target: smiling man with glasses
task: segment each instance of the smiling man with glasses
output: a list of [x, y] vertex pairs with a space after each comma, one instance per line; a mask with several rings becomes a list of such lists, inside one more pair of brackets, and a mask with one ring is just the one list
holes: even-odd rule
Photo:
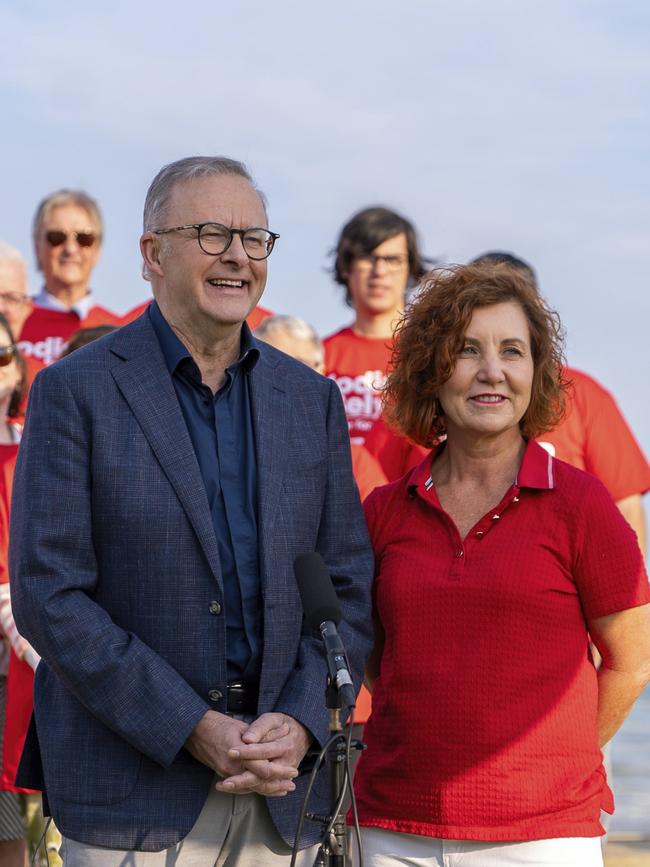
[[26, 321], [20, 334], [19, 346], [24, 356], [42, 368], [58, 358], [70, 336], [81, 327], [92, 327], [104, 324], [121, 325], [120, 317], [96, 303], [89, 285], [92, 272], [100, 257], [103, 230], [101, 214], [96, 202], [83, 191], [62, 189], [48, 196], [38, 206], [34, 219], [33, 234], [37, 264], [43, 275], [44, 286], [34, 300], [34, 309]]
[[[242, 163], [222, 157], [191, 157], [162, 168], [148, 189], [140, 247], [155, 301], [137, 320], [52, 366], [35, 380], [16, 478], [11, 540], [16, 622], [43, 658], [36, 675], [36, 725], [26, 743], [21, 780], [28, 787], [45, 788], [45, 800], [63, 837], [65, 867], [191, 867], [215, 864], [288, 866], [307, 780], [303, 762], [309, 746], [320, 749], [327, 738], [328, 716], [323, 696], [327, 668], [318, 639], [305, 627], [292, 566], [297, 555], [317, 549], [327, 564], [343, 611], [342, 633], [358, 688], [370, 642], [370, 588], [372, 560], [359, 499], [352, 477], [346, 422], [337, 385], [253, 336], [246, 322], [266, 286], [268, 259], [279, 236], [268, 228], [265, 202]], [[313, 823], [300, 842], [306, 849], [295, 863], [312, 867], [319, 830]], [[310, 808], [326, 812], [327, 784], [319, 780]]]

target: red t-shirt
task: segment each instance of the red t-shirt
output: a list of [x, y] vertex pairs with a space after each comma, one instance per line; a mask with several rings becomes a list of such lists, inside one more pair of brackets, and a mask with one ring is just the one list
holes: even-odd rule
[[126, 325], [138, 318], [149, 306], [152, 302], [152, 297], [146, 301], [140, 304], [128, 311], [121, 319], [121, 325]]
[[[14, 787], [14, 782], [32, 711], [33, 671], [26, 662], [19, 660], [12, 648], [10, 656], [4, 726], [2, 735], [2, 765], [0, 777], [0, 791], [28, 791]], [[9, 509], [15, 464], [18, 450], [18, 444], [0, 445], [0, 583], [9, 581], [8, 566], [9, 514]]]
[[381, 403], [380, 390], [384, 384], [392, 353], [392, 341], [387, 341], [383, 338], [369, 338], [356, 334], [352, 328], [347, 327], [328, 337], [324, 341], [326, 375], [338, 384], [343, 397], [350, 435], [352, 442], [360, 445], [364, 444], [365, 438], [381, 413]]
[[429, 450], [395, 433], [388, 425], [382, 416], [377, 420], [366, 438], [365, 447], [369, 453], [376, 458], [389, 481], [394, 481], [400, 478], [410, 469], [419, 463]]
[[260, 324], [263, 320], [274, 315], [271, 311], [261, 306], [257, 306], [250, 313], [246, 320], [249, 327], [253, 332]]
[[650, 490], [650, 466], [612, 395], [595, 380], [578, 370], [567, 368], [566, 372], [573, 384], [568, 396], [566, 417], [558, 428], [539, 437], [539, 442], [551, 444], [557, 457], [596, 476], [606, 487], [615, 501]]
[[373, 694], [373, 713], [363, 732], [368, 745], [356, 770], [355, 786], [361, 824], [402, 832], [453, 839], [506, 841], [601, 835], [600, 810], [613, 811], [596, 732], [597, 678], [588, 650], [587, 618], [595, 618], [650, 602], [650, 593], [637, 538], [597, 479], [555, 459], [532, 440], [527, 446], [518, 477], [498, 505], [481, 518], [464, 540], [440, 504], [430, 478], [429, 456], [401, 480], [375, 491], [364, 504], [376, 560], [376, 607], [385, 632], [385, 645]]
[[351, 448], [352, 466], [353, 472], [362, 502], [377, 487], [384, 485], [389, 482], [379, 463], [366, 449], [365, 447], [352, 443]]
[[90, 328], [102, 325], [122, 325], [121, 317], [100, 306], [96, 305], [90, 309], [87, 318], [81, 319], [75, 311], [63, 311], [53, 310], [45, 307], [35, 306], [32, 312], [25, 321], [18, 344], [20, 351], [27, 359], [34, 358], [45, 366], [58, 359], [67, 342], [73, 334], [81, 328]]

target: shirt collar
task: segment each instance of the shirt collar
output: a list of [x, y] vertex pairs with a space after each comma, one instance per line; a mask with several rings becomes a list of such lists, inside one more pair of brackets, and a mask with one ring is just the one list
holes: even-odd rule
[[69, 308], [43, 287], [40, 293], [32, 299], [35, 305], [50, 310], [67, 313], [72, 312], [76, 313], [80, 320], [85, 320], [88, 316], [91, 309], [94, 305], [94, 298], [90, 290], [78, 301]]
[[515, 480], [515, 485], [521, 488], [531, 488], [549, 490], [555, 488], [554, 471], [554, 457], [534, 440], [530, 439], [527, 444], [517, 476]]
[[[514, 485], [520, 488], [531, 488], [549, 490], [554, 488], [554, 457], [534, 440], [530, 439], [527, 444], [517, 476], [514, 481]], [[427, 490], [432, 486], [431, 480], [431, 465], [440, 450], [440, 445], [423, 458], [421, 462], [412, 469], [407, 479], [407, 493], [412, 497], [419, 486]]]
[[[147, 312], [161, 347], [167, 368], [170, 374], [174, 373], [180, 363], [185, 359], [193, 360], [192, 355], [175, 333], [164, 317], [155, 300], [149, 306]], [[260, 354], [248, 325], [244, 321], [241, 332], [241, 351], [238, 359], [227, 368], [227, 372], [231, 372], [240, 367], [246, 372], [250, 372], [257, 363]]]

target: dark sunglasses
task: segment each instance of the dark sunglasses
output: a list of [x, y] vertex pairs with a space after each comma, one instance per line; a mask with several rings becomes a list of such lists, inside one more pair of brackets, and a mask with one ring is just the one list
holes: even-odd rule
[[16, 356], [17, 347], [13, 344], [6, 346], [0, 346], [0, 367], [8, 366], [12, 362]]
[[49, 230], [45, 232], [45, 238], [48, 244], [52, 247], [62, 246], [71, 235], [81, 247], [92, 247], [96, 240], [96, 235], [91, 232], [66, 232], [62, 230]]

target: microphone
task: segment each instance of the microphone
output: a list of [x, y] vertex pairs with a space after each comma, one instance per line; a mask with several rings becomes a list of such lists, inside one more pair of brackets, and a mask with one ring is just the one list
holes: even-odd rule
[[324, 642], [331, 681], [336, 685], [342, 706], [352, 708], [356, 705], [355, 692], [344, 648], [336, 627], [342, 616], [341, 609], [329, 574], [320, 554], [313, 552], [300, 555], [294, 560], [294, 571], [302, 603], [305, 619], [309, 627], [319, 631]]

